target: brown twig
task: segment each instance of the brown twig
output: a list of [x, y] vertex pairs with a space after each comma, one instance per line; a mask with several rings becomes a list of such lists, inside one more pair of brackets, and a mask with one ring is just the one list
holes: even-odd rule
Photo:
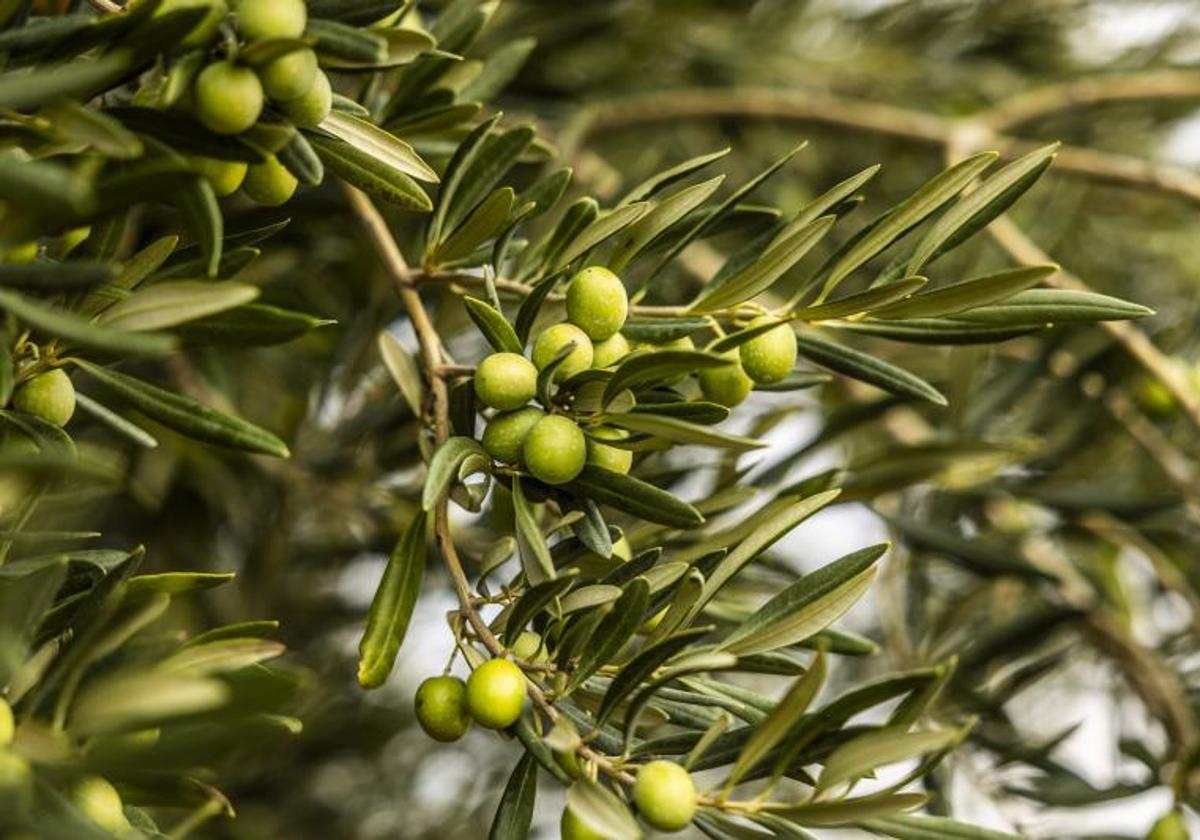
[[88, 0], [89, 5], [98, 11], [108, 14], [122, 13], [126, 11], [124, 7], [110, 0]]

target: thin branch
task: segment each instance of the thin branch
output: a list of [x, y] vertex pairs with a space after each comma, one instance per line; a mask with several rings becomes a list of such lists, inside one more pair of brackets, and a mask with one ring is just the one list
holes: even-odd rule
[[89, 4], [96, 10], [106, 14], [124, 13], [126, 9], [120, 5], [110, 0], [88, 0]]

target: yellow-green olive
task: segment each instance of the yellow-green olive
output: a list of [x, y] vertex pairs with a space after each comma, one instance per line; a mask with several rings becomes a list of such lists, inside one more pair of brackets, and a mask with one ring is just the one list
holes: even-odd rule
[[279, 102], [279, 106], [286, 116], [297, 126], [304, 128], [316, 128], [330, 114], [332, 107], [332, 89], [329, 79], [323, 71], [318, 70], [311, 85], [306, 92], [297, 97]]
[[247, 40], [262, 40], [278, 38], [298, 38], [304, 33], [307, 23], [307, 8], [304, 0], [238, 0], [235, 10], [238, 30]]
[[56, 426], [64, 426], [71, 418], [75, 410], [76, 400], [75, 390], [69, 376], [62, 369], [55, 369], [34, 376], [17, 387], [12, 397], [12, 406], [18, 410], [37, 417]]
[[585, 436], [577, 424], [568, 418], [560, 415], [542, 417], [528, 432], [523, 443], [522, 454], [525, 466], [534, 477], [548, 484], [555, 485], [566, 483], [575, 478], [583, 468], [586, 459], [587, 449]]
[[566, 307], [569, 320], [580, 328], [593, 340], [600, 341], [615, 335], [624, 324], [628, 313], [628, 298], [623, 283], [613, 272], [603, 266], [591, 266], [580, 271], [571, 279], [566, 292]]
[[200, 156], [189, 157], [189, 163], [193, 171], [205, 178], [212, 187], [215, 194], [219, 197], [226, 197], [233, 194], [242, 184], [248, 171], [248, 164], [241, 161], [229, 161]]
[[518, 720], [524, 707], [526, 695], [526, 685], [523, 673], [517, 665], [505, 659], [490, 659], [474, 670], [467, 681], [467, 704], [471, 715], [475, 721], [486, 728], [497, 729], [507, 728]]
[[527, 406], [513, 411], [498, 413], [487, 422], [482, 438], [482, 443], [486, 451], [494, 458], [499, 461], [512, 464], [520, 463], [522, 459], [522, 449], [525, 438], [534, 425], [546, 415], [542, 410], [533, 406]]
[[606, 339], [593, 343], [593, 353], [592, 368], [605, 368], [616, 364], [629, 354], [631, 348], [628, 341], [619, 331]]
[[733, 407], [744, 401], [753, 388], [755, 382], [743, 371], [737, 350], [730, 350], [723, 355], [731, 360], [731, 364], [710, 368], [705, 368], [699, 371], [698, 378], [701, 390], [706, 399], [727, 407]]
[[[788, 323], [780, 323], [776, 326], [740, 345], [739, 352], [742, 369], [751, 379], [760, 384], [769, 384], [783, 380], [792, 370], [797, 360], [797, 346], [795, 333]], [[766, 325], [775, 321], [771, 316], [762, 315], [749, 322], [749, 328]]]
[[697, 796], [694, 784], [689, 774], [682, 766], [666, 760], [654, 760], [643, 766], [638, 772], [633, 789], [633, 797], [639, 813], [653, 828], [665, 832], [677, 832], [686, 827], [691, 821], [697, 809]]
[[562, 381], [591, 367], [593, 358], [593, 348], [590, 338], [578, 327], [570, 323], [555, 324], [542, 332], [535, 341], [532, 353], [533, 362], [539, 370], [545, 368], [568, 344], [574, 344], [573, 348], [556, 370], [554, 377], [555, 381]]
[[263, 162], [250, 165], [243, 183], [243, 189], [247, 196], [259, 204], [272, 207], [282, 205], [292, 198], [298, 186], [298, 179], [272, 154]]
[[563, 811], [560, 823], [560, 833], [562, 840], [604, 840], [605, 835], [593, 830], [581, 821], [569, 807]]
[[99, 776], [89, 776], [78, 783], [73, 790], [72, 799], [78, 809], [93, 822], [111, 834], [121, 835], [130, 831], [131, 827], [124, 813], [122, 800], [118, 792], [111, 783]]
[[251, 69], [225, 61], [211, 63], [198, 74], [194, 87], [196, 116], [204, 126], [215, 133], [229, 135], [241, 133], [254, 125], [260, 116], [264, 102], [263, 89], [258, 77]]
[[258, 73], [266, 95], [275, 101], [288, 101], [304, 95], [312, 88], [319, 70], [317, 58], [313, 49], [301, 48], [287, 53], [259, 68]]
[[441, 742], [452, 742], [462, 737], [470, 727], [471, 717], [467, 704], [467, 687], [463, 680], [453, 676], [446, 675], [425, 679], [418, 688], [414, 701], [414, 709], [419, 724], [429, 737]]
[[628, 432], [610, 427], [597, 427], [590, 430], [587, 442], [587, 462], [603, 469], [623, 474], [628, 473], [632, 465], [633, 457], [633, 451], [602, 443], [606, 440], [613, 441], [625, 440], [628, 436]]
[[503, 411], [509, 411], [523, 406], [536, 395], [538, 370], [531, 361], [516, 353], [508, 352], [497, 352], [485, 357], [477, 367], [474, 377], [474, 392], [485, 405]]

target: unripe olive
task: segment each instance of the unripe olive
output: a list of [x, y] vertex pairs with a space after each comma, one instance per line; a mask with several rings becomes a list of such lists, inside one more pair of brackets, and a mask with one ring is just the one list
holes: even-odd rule
[[318, 70], [309, 89], [299, 96], [279, 103], [281, 110], [296, 126], [304, 128], [315, 128], [329, 115], [332, 108], [332, 90], [330, 82], [325, 73]]
[[576, 346], [557, 369], [554, 377], [555, 381], [561, 381], [591, 367], [593, 358], [593, 347], [590, 339], [579, 327], [568, 323], [561, 323], [550, 327], [541, 333], [535, 341], [532, 353], [533, 362], [539, 370], [545, 368], [563, 348], [572, 343]]
[[55, 369], [37, 375], [26, 381], [15, 390], [12, 399], [12, 406], [20, 411], [30, 414], [57, 426], [64, 426], [73, 415], [76, 403], [75, 390], [69, 376], [62, 369]]
[[286, 101], [300, 97], [308, 92], [316, 81], [318, 70], [318, 64], [315, 52], [307, 47], [287, 53], [259, 68], [258, 73], [266, 95], [275, 101]]
[[[788, 323], [780, 323], [778, 326], [740, 345], [739, 352], [741, 365], [745, 373], [757, 383], [768, 384], [780, 381], [790, 373], [795, 365], [797, 356], [796, 334]], [[775, 320], [771, 316], [763, 315], [751, 320], [748, 327], [755, 327], [770, 323]]]
[[604, 840], [605, 836], [593, 830], [582, 822], [568, 807], [563, 812], [560, 824], [560, 832], [562, 840]]
[[722, 355], [731, 359], [731, 363], [723, 366], [703, 369], [698, 372], [698, 378], [702, 393], [706, 399], [727, 407], [733, 407], [743, 402], [754, 386], [754, 381], [743, 371], [737, 350], [731, 350]]
[[531, 428], [546, 415], [542, 410], [533, 406], [527, 406], [514, 411], [498, 413], [488, 421], [483, 434], [482, 443], [486, 451], [498, 461], [514, 464], [522, 462], [522, 445]]
[[568, 482], [575, 478], [584, 467], [587, 449], [585, 435], [575, 422], [561, 415], [552, 415], [541, 418], [526, 435], [522, 449], [524, 463], [532, 475], [547, 484], [556, 485]]
[[0, 748], [12, 743], [15, 733], [15, 721], [10, 705], [2, 698], [0, 698]]
[[1147, 835], [1146, 840], [1188, 840], [1189, 834], [1184, 815], [1177, 809], [1169, 812], [1158, 820]]
[[569, 283], [566, 294], [566, 307], [569, 320], [581, 328], [592, 340], [604, 340], [616, 334], [624, 324], [628, 313], [628, 298], [623, 283], [613, 272], [603, 266], [591, 266], [579, 271]]
[[240, 33], [248, 40], [263, 40], [275, 38], [297, 38], [304, 33], [307, 22], [307, 8], [303, 0], [239, 0], [236, 6], [237, 26]]
[[655, 760], [645, 765], [639, 770], [633, 789], [633, 797], [641, 816], [655, 829], [665, 832], [679, 832], [690, 823], [697, 809], [697, 796], [694, 784], [689, 774], [682, 766], [666, 760]]
[[628, 431], [606, 427], [598, 427], [591, 430], [587, 442], [587, 462], [594, 465], [610, 471], [624, 474], [628, 472], [632, 465], [633, 455], [631, 451], [600, 442], [606, 440], [622, 440], [628, 437]]
[[259, 204], [272, 207], [284, 204], [294, 195], [298, 185], [298, 179], [272, 155], [261, 163], [249, 165], [243, 186], [246, 195]]
[[602, 341], [593, 343], [593, 355], [592, 368], [604, 368], [615, 364], [627, 356], [631, 349], [628, 340], [619, 332]]
[[27, 242], [22, 243], [11, 246], [0, 253], [0, 261], [11, 263], [28, 263], [37, 258], [39, 251], [39, 244], [35, 239]]
[[523, 406], [536, 395], [538, 370], [528, 359], [516, 353], [498, 352], [485, 357], [477, 367], [474, 378], [475, 393], [485, 405], [504, 411], [512, 410]]
[[523, 673], [517, 665], [505, 659], [490, 659], [474, 670], [467, 681], [467, 703], [471, 716], [482, 726], [493, 729], [507, 728], [519, 719], [525, 704], [526, 686]]
[[111, 834], [120, 835], [130, 831], [130, 825], [124, 814], [122, 800], [116, 789], [104, 778], [97, 776], [89, 776], [77, 784], [72, 795], [76, 807], [95, 823]]
[[248, 169], [248, 164], [241, 161], [229, 161], [200, 156], [189, 157], [189, 162], [193, 171], [205, 178], [212, 187], [215, 194], [219, 197], [226, 197], [233, 194], [242, 184]]
[[525, 630], [520, 633], [517, 639], [510, 647], [511, 652], [516, 658], [529, 661], [545, 659], [546, 653], [542, 638], [539, 634], [532, 631]]
[[204, 126], [215, 133], [229, 135], [241, 133], [254, 125], [262, 112], [264, 97], [262, 85], [253, 70], [225, 61], [211, 63], [198, 74], [194, 86], [196, 116]]
[[418, 688], [414, 702], [415, 715], [422, 729], [433, 739], [442, 742], [456, 741], [464, 735], [470, 726], [471, 718], [467, 705], [467, 687], [463, 680], [453, 676], [446, 675], [425, 679]]
[[220, 23], [229, 12], [225, 0], [163, 0], [154, 13], [153, 17], [159, 17], [169, 13], [185, 9], [200, 8], [207, 8], [207, 12], [186, 36], [179, 42], [180, 48], [189, 49], [205, 46], [212, 40]]

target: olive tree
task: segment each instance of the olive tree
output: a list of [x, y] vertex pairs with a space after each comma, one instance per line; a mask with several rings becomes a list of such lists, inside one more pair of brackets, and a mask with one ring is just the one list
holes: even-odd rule
[[[1079, 154], [880, 107], [855, 111], [778, 94], [650, 94], [623, 106], [584, 109], [556, 133], [495, 107], [534, 49], [520, 9], [498, 22], [498, 3], [303, 2], [146, 0], [71, 10], [18, 2], [2, 7], [0, 98], [9, 145], [0, 165], [4, 355], [0, 356], [0, 577], [3, 708], [0, 730], [4, 827], [54, 836], [184, 835], [235, 807], [224, 790], [285, 769], [263, 756], [322, 743], [300, 729], [335, 673], [314, 674], [321, 631], [347, 618], [336, 609], [295, 610], [313, 591], [283, 592], [297, 567], [387, 547], [389, 560], [360, 626], [357, 690], [381, 688], [411, 644], [407, 631], [421, 592], [448, 583], [456, 603], [444, 625], [455, 654], [415, 692], [415, 718], [435, 741], [454, 741], [476, 725], [520, 745], [490, 820], [491, 837], [527, 837], [539, 788], [564, 788], [563, 837], [639, 837], [647, 828], [722, 836], [805, 837], [833, 826], [900, 838], [1011, 837], [954, 819], [942, 794], [946, 759], [974, 744], [1038, 768], [1060, 789], [1072, 776], [1013, 732], [1001, 704], [1065, 656], [1058, 648], [995, 679], [996, 658], [1071, 622], [1148, 682], [1175, 678], [1079, 592], [1078, 573], [998, 542], [989, 493], [1021, 497], [1013, 478], [1089, 451], [1080, 427], [1049, 435], [1045, 446], [990, 431], [1020, 409], [1015, 428], [1037, 432], [1061, 403], [1045, 392], [1080, 385], [1109, 355], [1108, 334], [1155, 365], [1161, 356], [1129, 322], [1152, 314], [1147, 307], [1080, 287], [1004, 216], [1056, 163], [1083, 169]], [[869, 670], [879, 645], [838, 622], [874, 583], [890, 545], [867, 544], [804, 573], [779, 550], [785, 537], [830, 506], [867, 502], [887, 518], [905, 551], [950, 556], [969, 573], [959, 606], [996, 598], [997, 580], [1031, 590], [1015, 620], [986, 625], [962, 652], [938, 639], [915, 655], [884, 639], [905, 668]], [[895, 186], [877, 164], [787, 192], [807, 148], [789, 136], [758, 171], [721, 144], [662, 161], [641, 181], [587, 163], [593, 137], [636, 125], [746, 111], [845, 123], [935, 144], [946, 158], [916, 184]], [[768, 432], [827, 393], [833, 405], [816, 440], [788, 444], [783, 460], [755, 463]], [[795, 470], [813, 446], [861, 432], [885, 444], [839, 469]], [[912, 626], [970, 632], [933, 614], [932, 580], [911, 563]], [[1144, 692], [1185, 750], [1194, 735], [1169, 690]], [[1050, 508], [1122, 513], [1101, 497], [1049, 496], [1031, 481], [1027, 490]], [[280, 665], [275, 622], [254, 617], [259, 605], [281, 606], [282, 633], [300, 648]], [[1008, 238], [1008, 257], [975, 264], [983, 231]], [[232, 567], [251, 579], [243, 597], [212, 600], [200, 592], [230, 584]], [[1142, 752], [1150, 767], [1177, 770], [1185, 801], [1187, 765]], [[945, 362], [897, 348], [969, 347]], [[1174, 398], [1195, 397], [1161, 364]], [[988, 378], [983, 398], [965, 399], [973, 376]], [[1077, 362], [1066, 377], [1055, 360], [1067, 346]], [[1055, 540], [1078, 539], [1074, 520]]]

